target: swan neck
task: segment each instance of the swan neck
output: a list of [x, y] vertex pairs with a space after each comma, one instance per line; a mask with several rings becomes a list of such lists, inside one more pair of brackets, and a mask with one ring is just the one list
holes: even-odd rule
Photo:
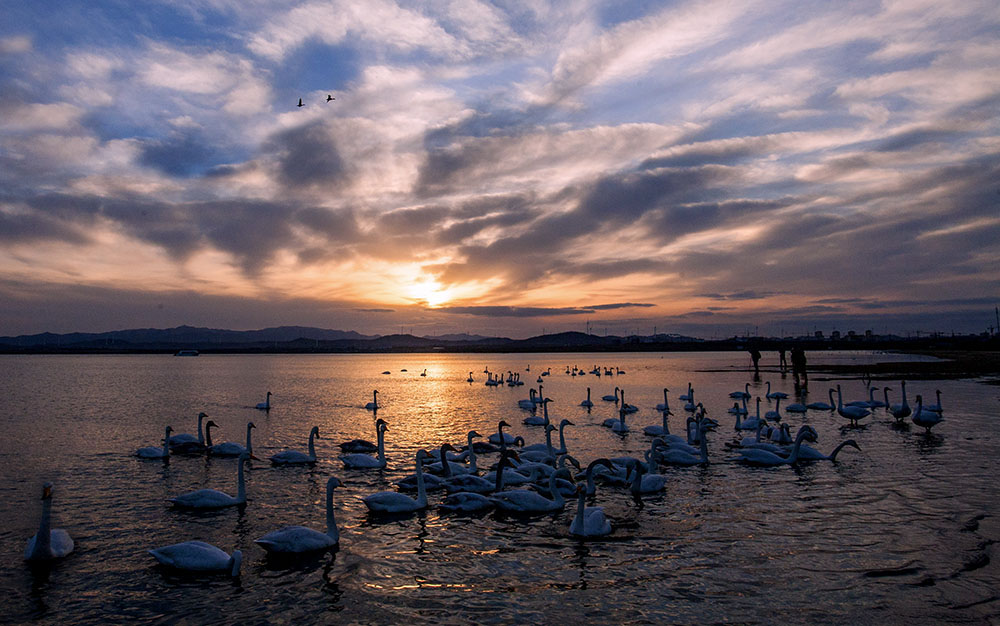
[[237, 501], [241, 503], [246, 502], [246, 494], [244, 470], [245, 459], [241, 456], [238, 461], [238, 488]]
[[245, 447], [248, 453], [252, 453], [252, 439], [251, 435], [252, 427], [248, 424], [246, 431], [246, 442]]
[[379, 428], [377, 434], [377, 455], [380, 462], [384, 464], [385, 462], [384, 439], [384, 432], [385, 432], [383, 428]]
[[565, 500], [561, 492], [558, 488], [556, 483], [557, 479], [556, 473], [554, 471], [550, 476], [549, 481], [550, 491], [552, 495], [552, 499], [553, 503], [560, 506], [565, 504]]
[[418, 507], [426, 507], [427, 503], [427, 496], [423, 473], [423, 465], [422, 460], [419, 455], [416, 461], [416, 471], [418, 492], [417, 503]]
[[310, 433], [308, 444], [308, 453], [309, 457], [314, 458], [316, 457], [314, 440], [316, 431], [312, 430]]
[[565, 426], [568, 424], [562, 423], [559, 429], [559, 436], [560, 446], [559, 453], [564, 454], [567, 452], [567, 449], [564, 432]]
[[205, 431], [205, 435], [204, 444], [210, 449], [213, 445], [211, 435], [211, 427], [206, 425]]
[[169, 457], [169, 448], [170, 430], [169, 428], [165, 430], [165, 434], [162, 454], [164, 458]]
[[32, 554], [32, 558], [47, 558], [51, 556], [51, 498], [44, 498], [42, 505], [42, 514], [37, 534], [36, 533], [34, 548]]
[[198, 419], [197, 425], [198, 431], [198, 439], [200, 444], [204, 444], [205, 440], [203, 434], [203, 430], [202, 426], [203, 422], [203, 418], [201, 414], [199, 414]]

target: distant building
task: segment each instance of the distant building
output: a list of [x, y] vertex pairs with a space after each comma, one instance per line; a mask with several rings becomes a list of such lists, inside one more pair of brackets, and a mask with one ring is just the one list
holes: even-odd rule
[[851, 340], [856, 340], [857, 338], [855, 331], [851, 330], [849, 331], [848, 332], [848, 339]]
[[875, 338], [874, 337], [873, 330], [869, 329], [865, 331], [865, 339], [869, 341]]
[[835, 341], [841, 339], [841, 332], [836, 330], [831, 333], [831, 339]]
[[824, 337], [823, 331], [817, 329], [814, 333], [814, 338], [817, 339], [822, 340]]

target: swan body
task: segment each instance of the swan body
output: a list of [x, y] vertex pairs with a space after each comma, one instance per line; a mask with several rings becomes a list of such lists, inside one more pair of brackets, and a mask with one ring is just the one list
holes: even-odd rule
[[618, 387], [615, 387], [614, 394], [610, 394], [602, 396], [602, 400], [617, 403], [618, 401], [618, 394], [620, 390]]
[[238, 577], [242, 560], [242, 552], [236, 549], [231, 556], [215, 546], [201, 541], [187, 541], [151, 550], [148, 552], [160, 563], [171, 568], [195, 572], [229, 571], [232, 577]]
[[648, 436], [659, 437], [665, 437], [670, 436], [668, 420], [668, 416], [672, 414], [667, 403], [667, 394], [668, 390], [664, 387], [664, 403], [656, 406], [662, 413], [662, 425], [652, 425], [644, 427], [643, 433]]
[[760, 406], [761, 400], [758, 396], [756, 399], [756, 412], [755, 417], [744, 420], [743, 421], [738, 413], [736, 417], [735, 430], [757, 430], [762, 420], [760, 413]]
[[381, 514], [408, 513], [425, 509], [428, 505], [423, 470], [423, 461], [425, 457], [430, 458], [430, 454], [424, 450], [419, 450], [415, 458], [418, 498], [412, 498], [404, 494], [393, 491], [384, 491], [375, 493], [363, 498], [363, 502], [372, 513]]
[[466, 491], [461, 491], [449, 494], [438, 507], [442, 512], [451, 513], [478, 513], [487, 511], [494, 508], [494, 503], [490, 498], [478, 492]]
[[807, 413], [808, 408], [805, 404], [801, 403], [792, 403], [785, 407], [787, 412], [798, 413]]
[[246, 504], [246, 492], [243, 466], [245, 461], [249, 459], [249, 453], [244, 453], [239, 459], [237, 472], [238, 494], [235, 498], [221, 491], [213, 489], [201, 489], [178, 496], [169, 500], [174, 506], [180, 508], [206, 510], [237, 506]]
[[751, 395], [749, 391], [750, 382], [746, 382], [744, 391], [739, 391], [731, 392], [729, 395], [730, 398], [739, 399], [750, 399]]
[[780, 413], [780, 403], [782, 398], [778, 397], [776, 400], [775, 410], [767, 411], [764, 416], [766, 420], [773, 420], [779, 422], [781, 421], [782, 417]]
[[273, 394], [269, 391], [266, 391], [266, 397], [265, 402], [259, 403], [255, 406], [256, 409], [261, 410], [268, 410], [271, 408], [270, 403], [270, 398]]
[[853, 406], [844, 406], [842, 402], [842, 394], [841, 387], [838, 383], [837, 388], [837, 410], [838, 414], [845, 418], [849, 419], [852, 425], [856, 425], [858, 420], [870, 415], [870, 411], [862, 407]]
[[[640, 463], [634, 463], [630, 468], [630, 473], [634, 474], [630, 485], [632, 496], [637, 497], [643, 494], [649, 494], [661, 492], [665, 487], [667, 482], [667, 477], [660, 474], [651, 473]], [[651, 460], [656, 455], [651, 455]]]
[[384, 448], [384, 434], [388, 429], [386, 422], [380, 418], [377, 423], [377, 456], [375, 457], [362, 453], [357, 453], [341, 455], [340, 458], [346, 468], [351, 469], [381, 469], [386, 467], [386, 460]]
[[530, 410], [535, 408], [537, 403], [536, 404], [535, 397], [536, 393], [533, 387], [529, 391], [529, 399], [522, 399], [518, 401], [518, 405], [520, 408]]
[[594, 405], [591, 399], [591, 388], [587, 386], [587, 398], [579, 404], [580, 406], [587, 407], [593, 407]]
[[551, 499], [545, 497], [536, 492], [525, 489], [521, 490], [503, 491], [495, 493], [491, 498], [497, 509], [507, 513], [526, 514], [556, 512], [562, 510], [565, 505], [565, 498], [557, 487], [557, 477], [554, 472], [549, 478], [549, 490], [552, 495]]
[[314, 439], [320, 437], [318, 426], [313, 426], [310, 432], [308, 444], [308, 453], [294, 450], [286, 450], [271, 456], [269, 459], [273, 465], [292, 465], [315, 464], [317, 459], [314, 444]]
[[51, 513], [52, 483], [47, 481], [42, 487], [42, 513], [38, 531], [27, 541], [24, 558], [29, 561], [41, 561], [62, 558], [73, 552], [74, 542], [66, 530], [51, 527]]
[[924, 410], [922, 406], [922, 396], [916, 395], [916, 408], [910, 420], [917, 426], [925, 428], [926, 433], [930, 434], [932, 427], [943, 421], [943, 417], [941, 413]]
[[619, 434], [623, 434], [629, 432], [629, 428], [625, 420], [626, 411], [623, 407], [619, 409], [619, 419], [609, 418], [603, 422], [603, 426], [611, 428], [612, 431]]
[[[377, 444], [363, 439], [355, 439], [339, 444], [343, 453], [366, 453], [370, 454], [378, 452], [378, 448]], [[385, 421], [381, 419], [377, 419], [375, 424], [376, 428], [376, 440]]]
[[798, 456], [799, 461], [828, 460], [836, 463], [836, 457], [843, 448], [850, 446], [860, 451], [861, 449], [854, 439], [842, 441], [829, 455], [824, 455], [817, 450], [805, 444], [801, 444]]
[[681, 449], [673, 447], [669, 448], [664, 452], [657, 455], [658, 461], [663, 464], [683, 466], [704, 465], [708, 464], [708, 460], [707, 439], [706, 434], [708, 427], [707, 423], [703, 422], [695, 425], [699, 433], [699, 447], [700, 455], [695, 455]]
[[664, 397], [664, 401], [656, 405], [655, 410], [663, 412], [669, 412], [670, 410], [668, 398], [667, 394], [668, 394], [669, 389], [665, 388], [663, 389]]
[[269, 533], [254, 541], [269, 553], [276, 554], [299, 554], [329, 549], [339, 544], [339, 531], [336, 524], [333, 505], [333, 490], [340, 485], [340, 481], [332, 475], [327, 481], [326, 496], [326, 509], [327, 531], [323, 533], [307, 527], [295, 525], [284, 527]]
[[678, 397], [679, 400], [687, 401], [691, 401], [693, 398], [692, 390], [692, 385], [689, 381], [686, 394], [683, 394]]
[[135, 456], [144, 459], [168, 459], [170, 454], [169, 445], [170, 434], [172, 430], [172, 426], [166, 426], [164, 440], [162, 448], [153, 446], [140, 448], [135, 452]]
[[941, 390], [937, 389], [935, 393], [937, 398], [937, 404], [923, 406], [922, 408], [924, 412], [942, 413], [943, 411], [941, 401]]

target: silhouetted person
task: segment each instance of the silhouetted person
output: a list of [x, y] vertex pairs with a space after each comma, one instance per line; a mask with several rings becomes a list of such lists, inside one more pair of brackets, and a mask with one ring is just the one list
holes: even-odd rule
[[335, 100], [335, 98], [328, 94], [326, 101], [329, 102], [333, 100]]
[[783, 346], [779, 348], [779, 367], [783, 373], [787, 368], [788, 364], [786, 360], [786, 351]]
[[794, 379], [794, 384], [797, 389], [800, 388], [800, 383], [802, 389], [806, 389], [808, 385], [806, 358], [804, 350], [801, 347], [797, 346], [791, 350], [791, 361]]
[[754, 347], [748, 350], [753, 363], [754, 373], [755, 375], [759, 375], [759, 361], [761, 357], [760, 351]]
[[300, 107], [304, 106], [303, 102], [301, 98], [299, 98], [297, 106]]

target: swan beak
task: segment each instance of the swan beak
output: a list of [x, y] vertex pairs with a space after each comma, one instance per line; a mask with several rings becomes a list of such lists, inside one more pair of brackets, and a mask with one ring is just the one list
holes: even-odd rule
[[250, 459], [256, 460], [260, 461], [261, 459], [255, 455], [254, 454], [250, 454]]

